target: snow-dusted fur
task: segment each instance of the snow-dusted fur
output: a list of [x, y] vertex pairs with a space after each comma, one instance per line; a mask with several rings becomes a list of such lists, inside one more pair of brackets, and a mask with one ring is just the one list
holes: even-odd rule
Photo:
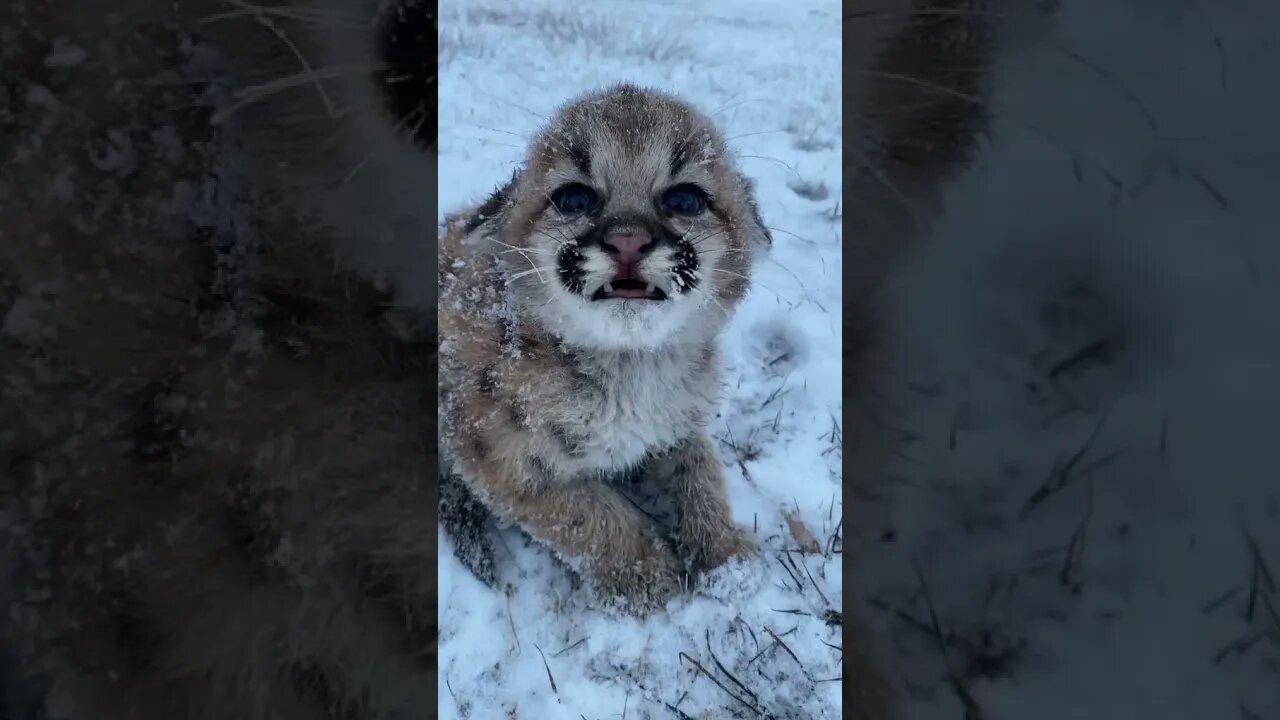
[[[516, 523], [584, 572], [594, 592], [632, 610], [653, 611], [679, 590], [684, 570], [706, 571], [753, 550], [753, 542], [732, 522], [722, 469], [706, 429], [719, 397], [718, 335], [749, 286], [750, 260], [770, 244], [748, 185], [709, 119], [666, 93], [622, 85], [590, 94], [563, 107], [534, 141], [517, 177], [476, 210], [451, 221], [441, 249], [441, 346], [442, 442], [451, 468], [502, 519]], [[611, 236], [637, 232], [656, 247], [636, 263], [636, 272], [662, 299], [601, 299], [615, 273], [607, 248]], [[674, 545], [609, 482], [629, 473], [648, 471], [672, 494], [677, 516]], [[659, 200], [668, 189], [696, 186], [706, 191], [705, 205], [696, 215], [667, 212]], [[591, 186], [600, 197], [596, 211], [567, 213], [550, 200], [564, 188]]]
[[[4, 334], [0, 339], [3, 554], [3, 647], [12, 673], [7, 711], [20, 718], [37, 706], [50, 718], [97, 719], [417, 717], [434, 704], [436, 548], [434, 355], [435, 161], [430, 143], [416, 142], [383, 101], [375, 4], [357, 0], [268, 4], [190, 0], [172, 3], [6, 2], [0, 12], [4, 81], [0, 95], [0, 305]], [[434, 114], [434, 48], [419, 89]]]
[[[519, 532], [503, 532], [496, 556], [467, 558], [507, 593], [484, 587], [443, 556], [441, 609], [447, 658], [440, 671], [448, 717], [508, 712], [556, 717], [631, 715], [731, 717], [751, 706], [780, 717], [895, 717], [896, 671], [877, 654], [873, 628], [856, 601], [831, 614], [839, 602], [841, 526], [850, 539], [876, 538], [886, 526], [883, 510], [866, 496], [885, 493], [887, 463], [898, 440], [888, 381], [896, 359], [882, 287], [925, 236], [947, 182], [963, 170], [980, 137], [991, 35], [983, 31], [995, 18], [979, 3], [882, 3], [846, 11], [850, 135], [861, 139], [846, 146], [846, 177], [858, 190], [833, 211], [816, 179], [840, 187], [837, 97], [817, 57], [836, 57], [838, 49], [806, 17], [837, 19], [835, 4], [808, 3], [782, 14], [771, 4], [718, 3], [689, 10], [611, 3], [598, 9], [552, 3], [516, 8], [493, 3], [452, 3], [441, 29], [454, 63], [444, 71], [442, 142], [459, 187], [442, 187], [442, 211], [468, 203], [523, 159], [523, 150], [502, 150], [548, 122], [565, 83], [577, 90], [627, 77], [678, 90], [721, 124], [754, 178], [766, 224], [774, 229], [775, 247], [752, 272], [753, 288], [722, 339], [721, 370], [729, 380], [710, 427], [714, 452], [728, 479], [730, 509], [766, 555], [766, 568], [711, 573], [711, 586], [768, 577], [772, 582], [725, 597], [683, 593], [650, 619], [624, 622], [597, 614], [541, 545]], [[839, 365], [838, 315], [840, 251], [854, 289], [845, 306], [848, 400], [844, 431], [849, 505], [839, 506], [840, 454], [817, 437], [840, 434], [839, 376], [823, 360]], [[505, 237], [497, 249], [524, 282], [538, 282], [529, 261]], [[807, 531], [827, 541], [819, 551], [795, 549]], [[842, 238], [836, 221], [842, 211], [851, 223]], [[847, 556], [866, 556], [857, 543], [846, 543]], [[848, 599], [864, 590], [855, 572]], [[632, 60], [639, 52], [658, 55], [653, 62]], [[474, 548], [453, 539], [465, 556]], [[546, 650], [546, 666], [531, 646]]]
[[[4, 669], [15, 671], [5, 699], [16, 715], [40, 705], [50, 718], [419, 717], [435, 703], [436, 496], [434, 372], [435, 150], [422, 137], [434, 110], [382, 100], [385, 83], [404, 87], [405, 74], [381, 69], [388, 11], [416, 4], [347, 0], [280, 2], [49, 0], [5, 3], [0, 10], [0, 215], [0, 364], [6, 401], [0, 408], [0, 520], [3, 524]], [[781, 647], [731, 612], [714, 630], [721, 656], [755, 689], [760, 705], [813, 717], [833, 717], [828, 678], [797, 671]], [[983, 45], [920, 30], [909, 18], [948, 18], [956, 30], [984, 16], [975, 3], [904, 3], [847, 21], [891, 18], [853, 50], [873, 64], [935, 59], [906, 72], [934, 72], [933, 84], [951, 82], [946, 59]], [[893, 186], [927, 199], [960, 161], [971, 125], [936, 109], [923, 112], [924, 131], [883, 114], [876, 132], [891, 148], [958, 135], [915, 172], [889, 161], [872, 164], [894, 182], [866, 187], [866, 198]], [[659, 696], [678, 706], [686, 698], [647, 673], [651, 661], [687, 669], [672, 646], [651, 648], [617, 623], [585, 644], [598, 677], [632, 679], [657, 713]], [[889, 691], [856, 608], [848, 607], [845, 687], [851, 717], [890, 718]], [[893, 263], [858, 262], [860, 250], [906, 247], [916, 238], [890, 213], [886, 231], [850, 237], [850, 263], [877, 285]], [[749, 505], [767, 522], [798, 493], [813, 527], [828, 478], [818, 477], [809, 493], [789, 476]], [[860, 464], [850, 483], [877, 491], [884, 435], [869, 434], [845, 455]], [[800, 356], [814, 331], [797, 332], [757, 306], [753, 324]], [[875, 122], [877, 107], [925, 108], [872, 84], [849, 115]], [[630, 34], [609, 46], [647, 69], [682, 49], [657, 43], [629, 49]], [[712, 642], [710, 616], [680, 611], [669, 623], [692, 627], [679, 652]], [[813, 440], [792, 432], [785, 467], [825, 468]], [[877, 372], [854, 370], [845, 377], [861, 408], [875, 407]], [[814, 639], [840, 619], [827, 608], [802, 617], [810, 649], [831, 653]], [[785, 40], [777, 22], [743, 16], [719, 26]], [[885, 343], [858, 341], [863, 369], [892, 365]], [[513, 684], [522, 716], [538, 717], [539, 691]], [[425, 13], [409, 12], [405, 31], [435, 41]], [[855, 303], [852, 326], [881, 329], [878, 314]], [[841, 586], [838, 567], [807, 578], [815, 589]], [[880, 53], [932, 37], [934, 54]], [[459, 690], [459, 707], [494, 693], [474, 683]], [[699, 472], [716, 473], [705, 448], [693, 448]], [[733, 584], [741, 568], [727, 562], [718, 582]], [[757, 66], [750, 83], [773, 84], [776, 76]], [[826, 346], [786, 362], [817, 364]], [[576, 335], [601, 340], [600, 324], [587, 324]], [[683, 323], [632, 326], [667, 334]], [[764, 474], [760, 463], [743, 454], [739, 466]], [[568, 23], [575, 43], [590, 25]], [[862, 165], [865, 148], [851, 147], [853, 166]], [[883, 196], [859, 209], [893, 207]], [[768, 684], [744, 674], [768, 668]], [[954, 65], [981, 75], [982, 63]], [[781, 633], [805, 657], [796, 635]]]

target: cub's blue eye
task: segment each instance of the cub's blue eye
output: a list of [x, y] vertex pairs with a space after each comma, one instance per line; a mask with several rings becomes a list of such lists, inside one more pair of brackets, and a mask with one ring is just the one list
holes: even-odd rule
[[698, 187], [690, 184], [682, 184], [670, 188], [664, 192], [661, 199], [662, 207], [669, 212], [682, 215], [697, 215], [703, 212], [706, 206], [707, 198], [706, 194]]
[[599, 198], [595, 191], [585, 185], [578, 183], [570, 183], [556, 189], [551, 196], [551, 201], [558, 211], [567, 215], [574, 215], [593, 212], [598, 206]]

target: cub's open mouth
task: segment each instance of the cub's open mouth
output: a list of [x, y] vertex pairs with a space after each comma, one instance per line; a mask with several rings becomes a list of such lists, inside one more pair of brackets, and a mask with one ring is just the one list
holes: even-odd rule
[[603, 285], [593, 293], [590, 299], [596, 301], [610, 299], [629, 299], [661, 301], [667, 299], [667, 294], [661, 289], [642, 280], [628, 278], [626, 279], [616, 279]]

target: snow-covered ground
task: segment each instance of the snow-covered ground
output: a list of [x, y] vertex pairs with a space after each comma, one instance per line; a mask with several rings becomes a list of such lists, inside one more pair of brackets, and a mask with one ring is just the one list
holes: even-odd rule
[[[905, 435], [912, 440], [898, 469], [892, 518], [858, 582], [886, 636], [911, 718], [1248, 720], [1280, 717], [1280, 452], [1275, 417], [1280, 395], [1280, 100], [1279, 8], [1265, 0], [1062, 0], [1053, 24], [1021, 32], [997, 76], [991, 145], [952, 190], [935, 238], [902, 279], [899, 327], [907, 350]], [[656, 0], [513, 3], [441, 2], [440, 208], [446, 213], [476, 200], [509, 175], [528, 136], [558, 103], [583, 91], [623, 79], [681, 91], [715, 114], [754, 178], [777, 246], [727, 339], [729, 387], [717, 426], [738, 521], [757, 528], [770, 576], [758, 595], [729, 604], [702, 596], [677, 600], [669, 613], [644, 623], [607, 618], [587, 609], [545, 551], [507, 534], [509, 598], [485, 589], [459, 566], [441, 540], [441, 718], [753, 717], [749, 703], [782, 718], [839, 718], [839, 630], [823, 621], [843, 591], [838, 556], [778, 553], [798, 544], [785, 519], [790, 512], [824, 545], [841, 517], [838, 437], [841, 226], [830, 217], [840, 192], [839, 8], [830, 0], [677, 2]], [[966, 716], [949, 675], [966, 688], [974, 708]], [[929, 627], [931, 606], [938, 616], [941, 639]]]
[[[836, 209], [841, 190], [840, 11], [835, 0], [802, 0], [785, 5], [759, 0], [707, 2], [449, 2], [440, 3], [440, 209], [447, 213], [477, 201], [510, 175], [529, 136], [558, 105], [582, 92], [624, 80], [676, 91], [712, 113], [758, 185], [763, 214], [775, 237], [773, 257], [759, 268], [755, 288], [724, 343], [729, 389], [713, 433], [720, 437], [736, 518], [768, 548], [795, 549], [798, 543], [785, 518], [789, 515], [823, 545], [840, 522], [840, 224]], [[782, 718], [839, 718], [840, 627], [829, 623], [827, 611], [839, 608], [842, 584], [838, 553], [808, 554], [769, 552], [762, 591], [743, 602], [726, 602], [703, 596], [677, 599], [668, 613], [644, 622], [619, 620], [588, 609], [548, 553], [514, 533], [505, 534], [508, 598], [486, 589], [456, 562], [442, 537], [440, 581], [441, 718], [579, 719], [755, 716], [748, 704]]]
[[[1258, 0], [1155, 2], [1147, 0], [1063, 0], [1054, 24], [1043, 37], [1025, 36], [997, 77], [992, 144], [971, 173], [954, 187], [936, 238], [901, 285], [901, 325], [910, 359], [907, 431], [914, 439], [896, 475], [894, 538], [870, 554], [871, 572], [859, 578], [895, 639], [913, 718], [968, 718], [945, 676], [966, 677], [975, 703], [987, 720], [1220, 720], [1280, 718], [1280, 599], [1272, 578], [1280, 569], [1280, 455], [1276, 415], [1280, 407], [1280, 84], [1280, 6]], [[929, 625], [928, 601], [911, 564], [917, 564], [947, 641], [946, 665]]]

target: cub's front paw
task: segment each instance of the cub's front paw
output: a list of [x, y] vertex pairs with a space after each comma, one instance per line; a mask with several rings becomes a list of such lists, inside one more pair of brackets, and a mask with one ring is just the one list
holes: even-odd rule
[[703, 573], [713, 570], [736, 558], [751, 558], [759, 554], [754, 537], [743, 529], [732, 523], [726, 523], [712, 532], [682, 533], [678, 539], [692, 571]]
[[715, 535], [703, 545], [700, 553], [691, 559], [699, 570], [697, 589], [700, 593], [726, 601], [738, 600], [754, 595], [764, 583], [764, 574], [759, 551], [752, 535], [737, 526], [733, 526]]
[[595, 594], [604, 606], [613, 611], [633, 615], [648, 615], [665, 608], [668, 600], [681, 591], [683, 584], [683, 574], [677, 557], [665, 541], [655, 535], [648, 535], [612, 556], [600, 558], [592, 564], [589, 581]]

